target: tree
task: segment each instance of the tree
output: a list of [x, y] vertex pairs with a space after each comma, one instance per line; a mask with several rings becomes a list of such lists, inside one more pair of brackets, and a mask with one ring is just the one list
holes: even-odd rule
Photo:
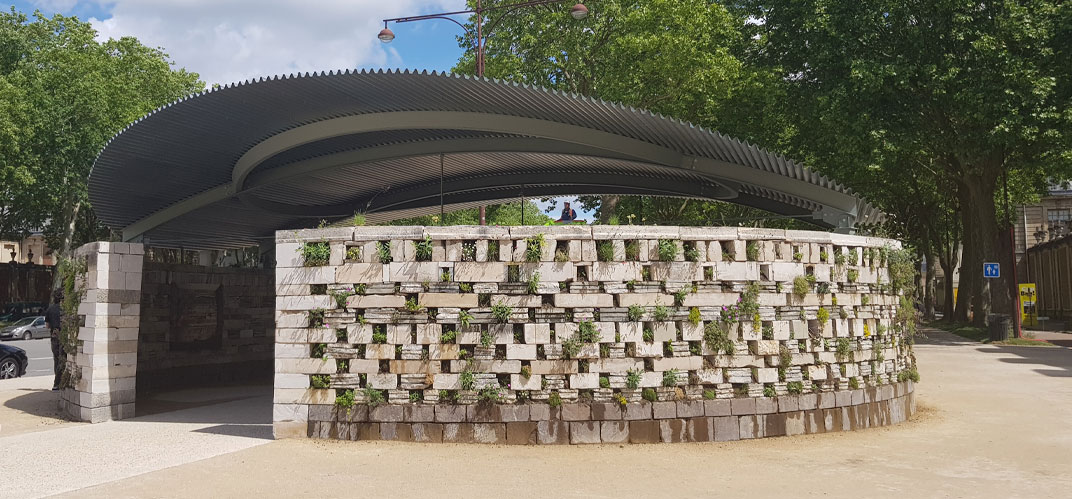
[[[593, 5], [588, 17], [580, 22], [571, 18], [568, 3], [522, 8], [500, 17], [496, 11], [490, 14], [485, 30], [492, 33], [486, 47], [485, 76], [577, 93], [637, 107], [704, 126], [717, 127], [741, 120], [741, 101], [766, 96], [758, 90], [760, 81], [771, 73], [751, 73], [737, 57], [734, 51], [747, 42], [739, 28], [741, 21], [720, 5], [706, 0], [604, 0]], [[475, 42], [462, 36], [458, 41], [466, 51], [455, 68], [455, 72], [475, 74]], [[602, 196], [599, 203], [599, 218], [604, 223], [615, 217], [615, 208], [620, 202], [618, 196]], [[485, 1], [484, 6], [517, 3], [512, 0]], [[766, 134], [777, 135], [777, 127], [758, 127]]]
[[[545, 225], [551, 223], [552, 219], [545, 214], [532, 201], [527, 201], [524, 206], [524, 217], [522, 217], [522, 206], [520, 202], [509, 203], [487, 206], [486, 215], [487, 226]], [[479, 212], [475, 208], [446, 212], [443, 217], [443, 225], [479, 225]], [[391, 221], [388, 225], [426, 225], [431, 226], [440, 225], [439, 215], [426, 215], [418, 217]]]
[[98, 43], [92, 26], [73, 17], [56, 16], [49, 18], [35, 12], [33, 20], [14, 10], [0, 14], [0, 181], [0, 236], [15, 236], [43, 227], [51, 247], [63, 256], [74, 244], [102, 237], [102, 228], [87, 201], [87, 180], [94, 159], [107, 141], [131, 122], [162, 105], [205, 88], [196, 74], [174, 69], [166, 54], [159, 49], [146, 47], [130, 36]]
[[[810, 151], [811, 162], [854, 187], [912, 177], [936, 185], [950, 184], [957, 201], [941, 207], [957, 206], [964, 245], [961, 297], [972, 297], [976, 322], [982, 322], [989, 308], [988, 297], [1002, 310], [1010, 309], [1009, 285], [1003, 278], [990, 288], [978, 274], [984, 260], [1010, 261], [1011, 252], [998, 204], [1001, 182], [1019, 183], [1008, 190], [1018, 193], [1025, 186], [1043, 186], [1048, 178], [1068, 178], [1071, 162], [1068, 77], [1067, 33], [1069, 5], [1054, 1], [976, 2], [953, 0], [896, 2], [778, 1], [744, 2], [762, 31], [759, 59], [779, 70], [787, 83], [800, 131], [797, 141]], [[890, 193], [902, 197], [912, 192], [901, 183], [892, 183]], [[876, 189], [860, 188], [865, 195], [877, 194]], [[958, 307], [957, 315], [964, 318], [968, 308]]]

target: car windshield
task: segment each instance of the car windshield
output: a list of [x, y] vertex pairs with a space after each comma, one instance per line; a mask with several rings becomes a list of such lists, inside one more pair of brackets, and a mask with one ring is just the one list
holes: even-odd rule
[[12, 325], [16, 327], [30, 325], [37, 318], [33, 317], [28, 317], [20, 320]]

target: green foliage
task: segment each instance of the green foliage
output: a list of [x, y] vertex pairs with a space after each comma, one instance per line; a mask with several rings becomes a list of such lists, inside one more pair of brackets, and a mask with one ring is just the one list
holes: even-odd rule
[[559, 408], [562, 404], [562, 400], [560, 395], [556, 390], [549, 395], [548, 399], [548, 403], [551, 408]]
[[759, 285], [754, 282], [750, 282], [740, 297], [739, 311], [741, 316], [750, 317], [758, 314], [759, 306], [758, 301], [759, 291]]
[[817, 313], [817, 318], [819, 329], [820, 334], [825, 330], [826, 324], [830, 321], [829, 312], [825, 307], [820, 307]]
[[532, 374], [531, 371], [531, 367], [526, 365], [527, 366], [522, 366], [520, 373], [523, 378], [530, 378]]
[[494, 336], [490, 330], [485, 329], [481, 331], [480, 338], [480, 345], [485, 348], [490, 347], [494, 344]]
[[554, 261], [561, 263], [568, 262], [570, 261], [567, 251], [559, 249], [555, 253]]
[[386, 402], [386, 399], [383, 391], [377, 389], [369, 388], [365, 388], [364, 392], [367, 399], [367, 404], [371, 407], [375, 407], [382, 404]]
[[[56, 272], [59, 278], [63, 296], [60, 305], [62, 312], [59, 337], [61, 343], [66, 352], [77, 352], [79, 330], [81, 326], [78, 310], [82, 301], [86, 297], [85, 280], [88, 269], [87, 259], [80, 257], [60, 257]], [[60, 384], [62, 388], [71, 387], [76, 381], [74, 373], [65, 362]]]
[[424, 239], [414, 243], [415, 253], [415, 257], [417, 261], [431, 261], [433, 250], [433, 244], [429, 236], [426, 235]]
[[470, 241], [466, 241], [461, 244], [461, 261], [471, 262], [476, 260], [476, 246], [475, 242]]
[[746, 246], [746, 257], [747, 261], [759, 261], [759, 245], [758, 241], [747, 241]]
[[348, 409], [353, 407], [355, 399], [353, 389], [346, 389], [341, 391], [343, 392], [338, 394], [335, 400], [335, 405], [339, 407], [343, 407]]
[[459, 291], [463, 293], [472, 293], [473, 289], [473, 287], [471, 283], [470, 283], [463, 282], [458, 284], [459, 288]]
[[660, 261], [667, 262], [675, 261], [678, 249], [676, 241], [667, 239], [660, 239], [658, 242], [657, 252]]
[[852, 283], [856, 282], [859, 276], [859, 271], [856, 269], [849, 269], [847, 272], [847, 276], [848, 282]]
[[859, 388], [859, 382], [857, 378], [852, 376], [849, 380], [849, 384], [850, 388], [854, 390]]
[[500, 246], [499, 241], [495, 240], [488, 240], [488, 262], [494, 262], [499, 260]]
[[799, 300], [803, 300], [807, 295], [810, 289], [810, 284], [808, 280], [805, 276], [798, 276], [794, 278], [793, 285], [793, 293]]
[[642, 398], [650, 402], [654, 402], [657, 401], [657, 396], [656, 391], [652, 388], [644, 388], [642, 392]]
[[693, 262], [698, 262], [700, 259], [700, 252], [695, 242], [690, 242], [685, 245], [684, 257], [686, 261]]
[[642, 337], [643, 341], [647, 342], [651, 343], [650, 342], [654, 341], [654, 333], [652, 329], [650, 328], [646, 328], [643, 330]]
[[440, 342], [442, 344], [454, 344], [457, 339], [457, 330], [450, 329], [441, 333]]
[[598, 260], [602, 262], [610, 262], [614, 260], [614, 250], [612, 241], [606, 240], [597, 242], [596, 247]]
[[498, 323], [507, 323], [513, 312], [513, 308], [507, 305], [503, 302], [500, 302], [492, 306], [492, 314]]
[[692, 307], [689, 313], [688, 320], [691, 324], [696, 325], [700, 324], [701, 320], [701, 314], [698, 307]]
[[793, 255], [793, 260], [799, 262], [802, 260], [803, 256], [804, 255], [800, 252], [795, 252]]
[[459, 384], [462, 390], [473, 390], [475, 387], [475, 375], [471, 369], [470, 365], [467, 364], [466, 366], [459, 375]]
[[704, 330], [704, 342], [708, 345], [709, 349], [715, 352], [721, 352], [727, 355], [733, 355], [735, 351], [735, 346], [728, 333], [728, 326], [725, 322], [719, 321], [711, 321], [706, 324]]
[[686, 298], [691, 289], [683, 288], [674, 293], [674, 304], [679, 307], [683, 305]]
[[563, 356], [567, 359], [575, 358], [575, 357], [579, 352], [581, 348], [581, 343], [576, 334], [562, 341]]
[[859, 253], [857, 249], [853, 247], [848, 253], [847, 257], [849, 265], [857, 265], [859, 261]]
[[761, 326], [761, 336], [763, 340], [773, 340], [774, 333], [773, 326], [769, 324]]
[[377, 252], [378, 258], [381, 264], [387, 264], [392, 263], [393, 259], [391, 255], [391, 241], [381, 241], [377, 243]]
[[595, 324], [590, 321], [582, 321], [578, 323], [577, 336], [580, 341], [584, 343], [594, 343], [600, 341], [601, 337], [601, 333], [596, 328]]
[[328, 243], [324, 242], [305, 242], [300, 246], [299, 251], [303, 259], [304, 266], [322, 266], [329, 264], [330, 252], [330, 248]]
[[625, 255], [627, 261], [639, 261], [640, 255], [640, 245], [639, 241], [635, 240], [628, 240], [625, 244]]
[[821, 250], [820, 251], [819, 255], [821, 263], [822, 262], [827, 262], [829, 258], [829, 255], [825, 249]]
[[386, 344], [387, 337], [386, 332], [384, 326], [380, 325], [373, 326], [372, 341], [375, 344]]
[[407, 311], [411, 313], [416, 313], [425, 307], [418, 304], [417, 298], [410, 298], [406, 300], [404, 307]]
[[803, 382], [797, 381], [787, 382], [787, 390], [789, 394], [800, 395], [803, 391]]
[[851, 346], [850, 340], [846, 338], [840, 338], [837, 340], [836, 353], [836, 357], [841, 361], [847, 360], [851, 360], [852, 351]]
[[610, 385], [609, 378], [605, 376], [600, 376], [599, 379], [599, 384], [600, 388], [604, 388], [605, 389], [610, 387]]
[[543, 246], [545, 242], [544, 234], [540, 233], [526, 239], [525, 257], [527, 262], [539, 262], [541, 259]]
[[530, 294], [539, 294], [540, 273], [538, 271], [534, 271], [530, 277], [527, 283], [527, 292]]
[[423, 400], [423, 393], [419, 390], [414, 390], [409, 393], [409, 399], [410, 403], [418, 403]]
[[[467, 310], [464, 309], [459, 311], [459, 322], [463, 327], [467, 327], [470, 323], [473, 318], [472, 314]], [[507, 318], [509, 315], [507, 313]]]
[[645, 312], [644, 308], [638, 305], [630, 305], [628, 308], [628, 317], [630, 321], [635, 322], [639, 322], [643, 317]]
[[347, 305], [347, 299], [355, 294], [352, 288], [348, 287], [342, 289], [334, 290], [329, 293], [335, 301], [337, 309], [345, 309]]
[[325, 311], [326, 310], [319, 308], [308, 311], [307, 315], [309, 327], [315, 328], [324, 326], [325, 322]]
[[666, 387], [673, 387], [677, 385], [679, 373], [678, 369], [670, 369], [663, 372], [662, 385]]
[[669, 317], [669, 308], [665, 306], [659, 305], [654, 308], [653, 317], [655, 321], [666, 321]]
[[627, 388], [632, 389], [638, 388], [642, 380], [643, 371], [639, 369], [631, 369], [626, 372], [626, 384]]
[[313, 388], [320, 389], [325, 389], [329, 388], [330, 384], [330, 375], [321, 374], [319, 375], [310, 375], [310, 383]]
[[352, 226], [357, 227], [366, 225], [366, 216], [361, 213], [355, 213], [352, 217], [350, 221]]
[[898, 382], [912, 381], [918, 383], [920, 379], [918, 372], [914, 366], [913, 367], [907, 368], [903, 370], [898, 373], [897, 378]]
[[704, 390], [703, 393], [703, 398], [706, 400], [714, 400], [716, 397], [716, 392], [713, 390]]
[[776, 396], [776, 394], [775, 390], [773, 386], [765, 386], [763, 392], [763, 396], [768, 398], [772, 398]]

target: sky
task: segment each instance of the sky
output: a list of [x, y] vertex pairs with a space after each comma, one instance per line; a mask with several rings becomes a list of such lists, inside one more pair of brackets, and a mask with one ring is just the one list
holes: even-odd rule
[[[455, 38], [463, 33], [460, 27], [446, 20], [431, 20], [390, 25], [397, 38], [388, 45], [381, 42], [375, 37], [383, 26], [382, 19], [465, 9], [463, 0], [236, 0], [9, 0], [16, 10], [29, 14], [37, 10], [48, 17], [57, 14], [75, 16], [92, 24], [101, 40], [126, 36], [136, 37], [145, 45], [162, 48], [177, 66], [199, 74], [206, 84], [225, 84], [263, 76], [344, 69], [407, 69], [449, 71], [462, 54]], [[582, 217], [590, 218], [590, 213], [579, 213]]]

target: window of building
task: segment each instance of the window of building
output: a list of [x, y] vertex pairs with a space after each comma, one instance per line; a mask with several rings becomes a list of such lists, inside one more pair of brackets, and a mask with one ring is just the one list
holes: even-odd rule
[[1049, 224], [1062, 223], [1072, 220], [1072, 209], [1051, 209], [1047, 211], [1047, 220]]

